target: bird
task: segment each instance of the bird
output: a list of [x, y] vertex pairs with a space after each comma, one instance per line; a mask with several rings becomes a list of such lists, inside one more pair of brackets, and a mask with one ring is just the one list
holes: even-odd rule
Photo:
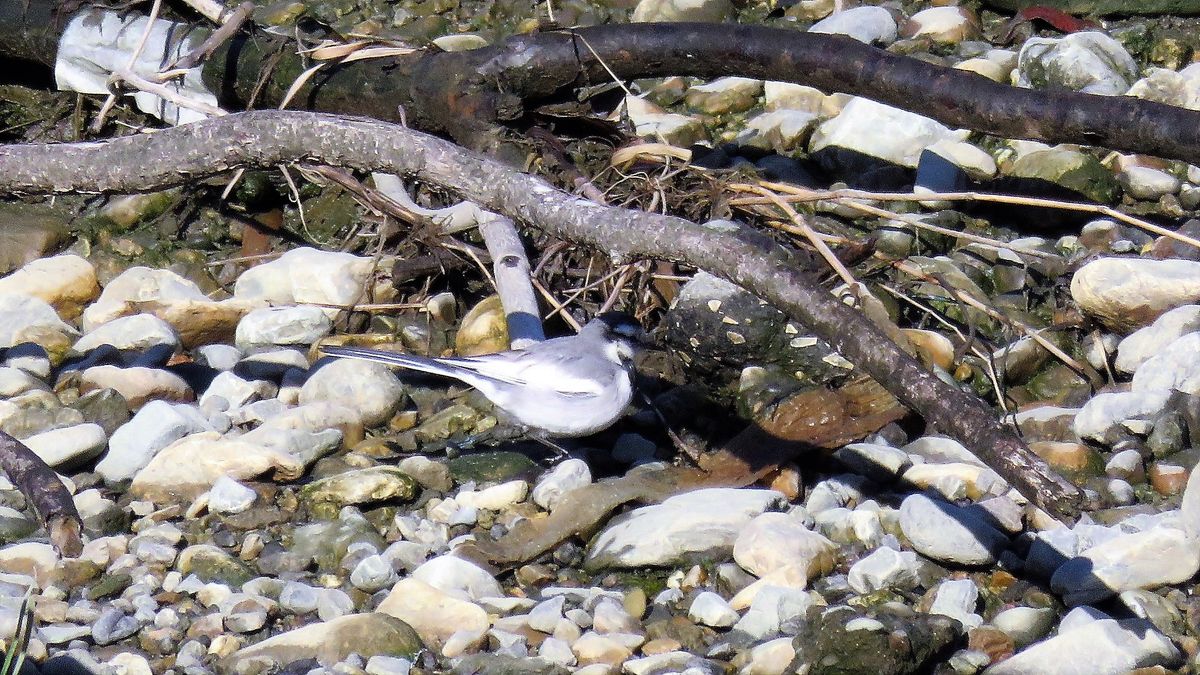
[[613, 311], [600, 314], [583, 326], [578, 334], [550, 339], [525, 348], [469, 357], [440, 358], [346, 346], [321, 346], [320, 351], [330, 356], [371, 361], [459, 380], [475, 388], [535, 439], [584, 437], [605, 430], [619, 420], [634, 395], [635, 379], [633, 359], [637, 349], [646, 342], [646, 334], [636, 319], [625, 312]]

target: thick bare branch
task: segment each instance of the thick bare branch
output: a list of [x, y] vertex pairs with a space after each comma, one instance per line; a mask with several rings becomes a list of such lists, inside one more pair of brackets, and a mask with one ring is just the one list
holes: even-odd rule
[[936, 378], [901, 350], [862, 315], [839, 301], [791, 262], [781, 251], [740, 233], [733, 223], [721, 222], [699, 225], [683, 219], [603, 206], [562, 192], [544, 181], [440, 139], [377, 121], [282, 111], [239, 114], [104, 143], [49, 146], [9, 146], [0, 148], [0, 192], [44, 193], [154, 190], [241, 166], [271, 166], [282, 162], [307, 161], [410, 175], [457, 192], [484, 207], [518, 219], [560, 237], [601, 249], [617, 261], [656, 257], [688, 263], [735, 282], [778, 307], [827, 342], [929, 422], [960, 440], [1031, 500], [1056, 516], [1071, 516], [1079, 511], [1081, 491], [1058, 476], [1020, 441], [980, 399]]

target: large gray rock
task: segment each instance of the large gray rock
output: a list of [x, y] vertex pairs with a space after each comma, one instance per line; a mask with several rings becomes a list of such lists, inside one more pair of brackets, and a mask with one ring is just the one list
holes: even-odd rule
[[901, 529], [916, 551], [939, 562], [970, 566], [992, 564], [1007, 545], [1008, 539], [1003, 533], [993, 527], [978, 513], [947, 502], [935, 500], [923, 494], [912, 494], [901, 503], [899, 519]]
[[115, 484], [132, 479], [137, 472], [146, 466], [158, 451], [185, 436], [197, 432], [214, 430], [207, 419], [193, 406], [184, 404], [175, 405], [162, 401], [152, 401], [144, 406], [134, 417], [115, 431], [109, 441], [109, 451], [96, 466], [96, 470], [108, 484]]

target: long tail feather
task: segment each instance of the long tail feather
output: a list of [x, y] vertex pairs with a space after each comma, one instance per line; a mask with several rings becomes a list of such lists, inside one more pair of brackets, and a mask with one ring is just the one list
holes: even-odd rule
[[320, 351], [324, 354], [341, 358], [349, 358], [377, 362], [389, 365], [452, 378], [472, 384], [480, 377], [469, 369], [459, 367], [426, 357], [408, 354], [357, 347], [337, 346], [321, 346]]

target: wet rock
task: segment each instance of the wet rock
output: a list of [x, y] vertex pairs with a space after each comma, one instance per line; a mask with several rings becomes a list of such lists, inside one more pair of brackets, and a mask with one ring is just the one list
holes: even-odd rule
[[1149, 324], [1171, 309], [1191, 303], [1200, 297], [1200, 262], [1174, 259], [1168, 260], [1108, 257], [1095, 260], [1086, 264], [1074, 274], [1071, 284], [1071, 295], [1081, 310], [1112, 329], [1124, 332]]
[[214, 545], [203, 544], [186, 547], [179, 555], [175, 565], [180, 573], [186, 575], [193, 574], [206, 583], [218, 583], [237, 588], [254, 578], [254, 571], [248, 566]]
[[461, 483], [472, 481], [479, 483], [505, 481], [530, 475], [535, 475], [541, 468], [523, 453], [499, 451], [460, 456], [449, 461], [447, 466], [454, 481]]
[[639, 508], [613, 519], [591, 542], [585, 564], [590, 569], [674, 564], [683, 559], [708, 557], [716, 553], [731, 551], [740, 532], [753, 518], [770, 508], [781, 506], [785, 501], [781, 493], [765, 490], [733, 490], [716, 488], [698, 490], [668, 498], [660, 504]]
[[1099, 32], [1088, 31], [1070, 34], [1062, 38], [1030, 38], [1021, 47], [1018, 63], [1018, 85], [1043, 89], [1065, 89], [1100, 95], [1120, 95], [1125, 93], [1137, 78], [1138, 66], [1122, 45], [1111, 37]]
[[808, 664], [819, 663], [832, 672], [896, 675], [920, 672], [955, 642], [959, 635], [958, 622], [945, 616], [919, 614], [903, 617], [881, 612], [874, 618], [867, 618], [846, 607], [829, 609], [805, 624], [793, 642], [797, 658], [789, 665], [788, 673]]
[[997, 556], [1007, 545], [1007, 537], [989, 524], [976, 513], [950, 503], [936, 501], [922, 494], [915, 494], [906, 498], [901, 504], [899, 521], [901, 530], [918, 552], [939, 562], [963, 565], [982, 565], [994, 563]]
[[872, 101], [866, 98], [856, 97], [849, 102], [836, 117], [821, 124], [813, 134], [809, 150], [814, 153], [833, 147], [854, 151], [904, 167], [916, 168], [922, 151], [939, 140], [965, 140], [965, 134], [951, 129], [931, 119], [903, 110]]
[[341, 359], [326, 363], [310, 375], [300, 391], [300, 404], [305, 404], [324, 401], [335, 402], [356, 412], [362, 425], [367, 427], [376, 426], [386, 422], [406, 399], [406, 389], [390, 368], [382, 364], [357, 360]]
[[1073, 630], [1061, 629], [1058, 635], [1035, 644], [989, 669], [989, 675], [1021, 675], [1034, 672], [1050, 675], [1064, 675], [1077, 672], [1080, 664], [1085, 664], [1089, 673], [1118, 675], [1138, 668], [1158, 665], [1171, 666], [1179, 660], [1179, 653], [1170, 640], [1141, 620], [1118, 621], [1105, 619], [1088, 623]]
[[84, 306], [97, 297], [100, 292], [94, 268], [90, 262], [76, 255], [67, 254], [30, 261], [19, 269], [0, 280], [0, 294], [14, 293], [39, 298], [54, 307], [61, 316], [70, 319], [79, 316]]
[[862, 6], [837, 12], [813, 25], [808, 31], [818, 33], [846, 35], [867, 44], [877, 43], [886, 46], [895, 41], [897, 36], [897, 24], [891, 13], [882, 7]]
[[238, 348], [245, 352], [256, 348], [277, 345], [311, 345], [326, 335], [332, 330], [332, 323], [325, 310], [319, 307], [302, 305], [289, 307], [270, 307], [252, 310], [238, 322], [235, 341]]
[[1115, 200], [1119, 185], [1112, 173], [1091, 155], [1069, 148], [1057, 147], [1027, 153], [1016, 159], [1008, 169], [1008, 174], [1017, 178], [1029, 179], [1055, 184], [1093, 201], [1101, 203], [1110, 203]]
[[832, 349], [815, 338], [802, 334], [800, 328], [788, 321], [785, 315], [734, 284], [700, 271], [684, 285], [664, 320], [666, 331], [663, 341], [680, 350], [699, 370], [711, 370], [732, 366], [740, 367], [748, 361], [777, 364], [789, 372], [800, 373], [804, 378], [822, 382], [845, 373], [845, 369], [833, 361]]
[[331, 666], [343, 661], [351, 654], [367, 657], [381, 655], [412, 659], [422, 648], [420, 639], [411, 627], [403, 621], [383, 613], [353, 614], [325, 622], [315, 623], [272, 636], [262, 641], [241, 649], [222, 660], [220, 669], [225, 672], [248, 672], [252, 669], [277, 667], [307, 658]]
[[301, 498], [313, 506], [320, 504], [327, 505], [336, 509], [346, 505], [371, 503], [391, 500], [410, 501], [417, 495], [417, 485], [415, 480], [398, 468], [386, 466], [379, 466], [350, 471], [309, 483], [301, 491]]

